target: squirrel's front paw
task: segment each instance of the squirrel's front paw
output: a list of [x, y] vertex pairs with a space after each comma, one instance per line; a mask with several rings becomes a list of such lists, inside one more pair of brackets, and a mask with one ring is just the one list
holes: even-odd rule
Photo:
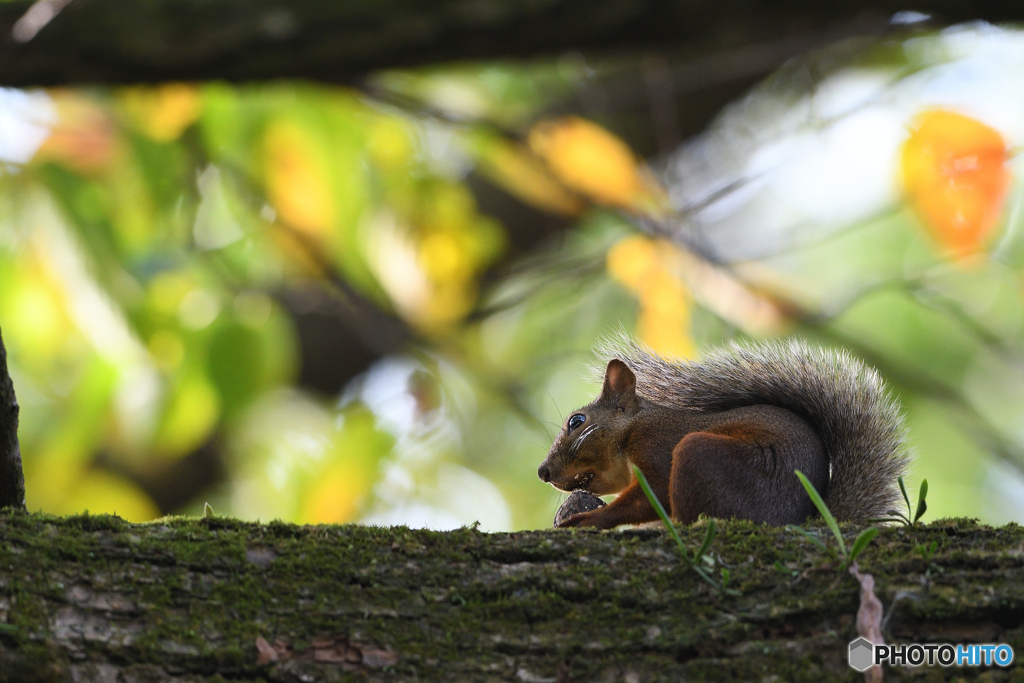
[[554, 519], [554, 527], [559, 527], [564, 526], [564, 522], [575, 516], [598, 509], [606, 505], [601, 499], [590, 492], [578, 489], [571, 492], [567, 499], [562, 505], [557, 512]]
[[603, 528], [596, 517], [593, 512], [583, 512], [571, 516], [557, 524], [555, 528], [586, 527], [590, 527]]

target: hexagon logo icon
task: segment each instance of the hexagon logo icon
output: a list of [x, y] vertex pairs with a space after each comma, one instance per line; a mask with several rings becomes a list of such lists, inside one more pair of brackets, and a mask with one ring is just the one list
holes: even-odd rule
[[865, 638], [861, 637], [849, 643], [849, 665], [859, 672], [863, 672], [873, 665], [874, 656], [874, 645]]

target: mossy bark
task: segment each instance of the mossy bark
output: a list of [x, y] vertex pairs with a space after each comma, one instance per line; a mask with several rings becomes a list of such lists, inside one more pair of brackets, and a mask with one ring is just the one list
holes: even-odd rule
[[[337, 82], [348, 81], [370, 70], [472, 59], [495, 59], [558, 54], [576, 50], [616, 51], [670, 47], [697, 56], [754, 44], [824, 34], [882, 31], [892, 13], [908, 8], [905, 2], [893, 0], [835, 0], [827, 4], [808, 0], [767, 3], [727, 0], [711, 3], [682, 0], [390, 0], [243, 0], [44, 0], [15, 0], [0, 3], [0, 84], [11, 86], [140, 82], [179, 80], [301, 78]], [[912, 7], [920, 12], [934, 12], [941, 21], [1021, 19], [1024, 15], [1019, 5], [991, 0], [921, 0]]]
[[[684, 565], [663, 529], [606, 532], [561, 530], [489, 534], [470, 529], [442, 532], [389, 528], [246, 523], [224, 519], [174, 519], [136, 526], [110, 516], [51, 517], [8, 512], [0, 515], [0, 681], [51, 680], [216, 680], [623, 681], [734, 680], [798, 681], [861, 680], [846, 664], [847, 643], [854, 638], [859, 584], [821, 550], [794, 532], [739, 522], [721, 523], [711, 551], [742, 596], [719, 594]], [[956, 519], [914, 529], [885, 529], [860, 557], [861, 568], [872, 573], [889, 616], [883, 633], [890, 642], [1004, 642], [1024, 653], [1024, 529], [1015, 525], [995, 529]], [[937, 668], [887, 670], [887, 679], [951, 680], [957, 677], [1012, 680], [1013, 670]], [[691, 548], [699, 545], [703, 528], [681, 530]]]

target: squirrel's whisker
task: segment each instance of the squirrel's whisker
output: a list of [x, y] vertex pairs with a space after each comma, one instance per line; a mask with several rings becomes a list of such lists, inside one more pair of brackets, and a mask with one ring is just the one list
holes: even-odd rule
[[601, 426], [596, 424], [588, 427], [574, 442], [570, 449], [570, 454], [576, 451], [582, 443], [585, 438], [586, 438], [596, 430], [601, 428]]

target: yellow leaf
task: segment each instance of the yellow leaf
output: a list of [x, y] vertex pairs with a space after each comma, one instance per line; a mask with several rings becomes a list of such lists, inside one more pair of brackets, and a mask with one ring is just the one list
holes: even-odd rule
[[360, 467], [358, 462], [345, 461], [337, 464], [319, 476], [306, 496], [301, 506], [300, 519], [303, 523], [345, 523], [354, 519], [365, 496], [373, 482], [371, 473]]
[[634, 235], [625, 238], [616, 243], [609, 251], [607, 257], [607, 268], [611, 276], [632, 290], [638, 291], [646, 274], [656, 267], [657, 257], [655, 246], [651, 240], [641, 235]]
[[445, 281], [455, 280], [464, 281], [472, 274], [474, 264], [470, 263], [470, 255], [468, 251], [454, 233], [439, 230], [431, 232], [422, 238], [419, 248], [419, 258], [421, 266], [431, 279]]
[[197, 86], [185, 83], [169, 83], [157, 86], [140, 86], [127, 89], [124, 94], [124, 103], [128, 112], [135, 120], [140, 129], [150, 137], [160, 142], [169, 142], [177, 139], [185, 129], [198, 118], [201, 108], [201, 99]]
[[432, 283], [430, 297], [421, 314], [413, 321], [427, 332], [439, 333], [448, 326], [462, 319], [471, 309], [476, 297], [476, 288], [474, 282], [444, 281]]
[[626, 144], [603, 128], [589, 121], [574, 116], [538, 123], [529, 133], [528, 142], [534, 153], [543, 158], [557, 177], [568, 187], [602, 204], [624, 207], [632, 206], [643, 189], [637, 162], [632, 152]]
[[57, 357], [59, 351], [68, 341], [73, 329], [73, 323], [68, 313], [65, 293], [60, 291], [58, 284], [48, 277], [41, 264], [29, 262], [32, 267], [27, 268], [9, 283], [3, 300], [5, 317], [3, 330], [9, 333], [11, 348], [22, 347], [21, 353], [41, 361]]
[[637, 325], [637, 335], [647, 346], [660, 355], [667, 358], [693, 358], [696, 354], [696, 348], [693, 340], [689, 332], [689, 316], [680, 319], [668, 318], [657, 315], [645, 309], [638, 318]]
[[325, 160], [318, 154], [314, 142], [304, 130], [294, 124], [285, 122], [276, 122], [270, 125], [265, 135], [264, 143], [266, 158], [266, 180], [268, 196], [278, 215], [288, 225], [311, 235], [322, 235], [333, 225], [336, 209], [328, 179], [328, 169]]
[[384, 170], [390, 172], [395, 172], [401, 169], [411, 161], [415, 150], [409, 125], [396, 117], [382, 116], [369, 127], [366, 143], [366, 148], [373, 161]]
[[299, 508], [299, 521], [303, 523], [339, 523], [353, 521], [371, 491], [378, 474], [380, 460], [393, 447], [393, 440], [391, 436], [377, 428], [375, 419], [370, 411], [358, 406], [350, 406], [345, 412], [342, 428], [335, 438], [327, 458], [329, 463], [319, 471], [301, 500]]
[[497, 184], [526, 203], [539, 209], [559, 215], [574, 216], [582, 212], [586, 204], [579, 197], [568, 191], [552, 176], [541, 162], [524, 147], [520, 145], [501, 142], [487, 141], [483, 146], [482, 155], [478, 162], [480, 170]]
[[641, 308], [637, 323], [637, 337], [654, 350], [665, 357], [692, 357], [695, 353], [695, 346], [690, 333], [690, 295], [685, 285], [673, 272], [673, 258], [676, 250], [672, 245], [635, 234], [621, 240], [608, 251], [607, 268], [610, 275], [636, 294]]
[[1009, 184], [1010, 176], [1006, 164], [1008, 147], [999, 131], [975, 119], [955, 112], [937, 109], [924, 112], [915, 119], [910, 136], [903, 147], [901, 157], [901, 176], [904, 190], [912, 207], [934, 238], [954, 256], [965, 256], [977, 252], [987, 244], [998, 221]]

